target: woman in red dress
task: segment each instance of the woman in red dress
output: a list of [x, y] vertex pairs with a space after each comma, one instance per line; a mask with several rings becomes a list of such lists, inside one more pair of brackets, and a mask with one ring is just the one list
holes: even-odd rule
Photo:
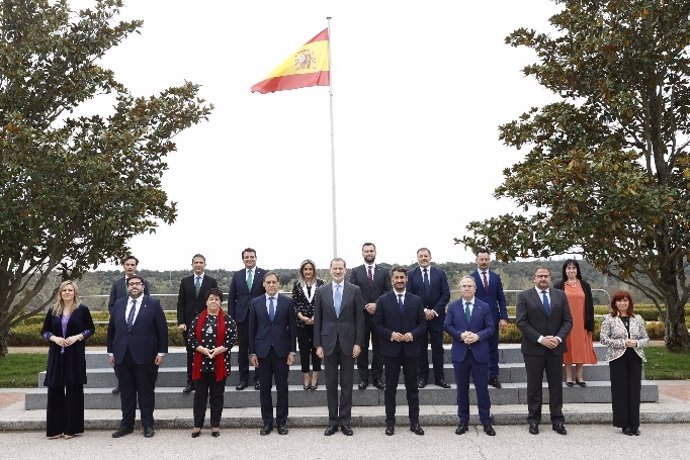
[[[562, 280], [554, 285], [554, 288], [563, 290], [567, 297], [573, 320], [573, 327], [566, 339], [567, 350], [563, 357], [566, 376], [566, 386], [571, 387], [576, 384], [582, 387], [586, 386], [583, 373], [583, 364], [597, 364], [597, 357], [594, 351], [592, 336], [594, 329], [594, 310], [592, 292], [590, 285], [582, 279], [580, 267], [577, 261], [570, 259], [563, 264], [562, 271]], [[576, 375], [574, 383], [573, 381], [572, 364], [575, 365]]]

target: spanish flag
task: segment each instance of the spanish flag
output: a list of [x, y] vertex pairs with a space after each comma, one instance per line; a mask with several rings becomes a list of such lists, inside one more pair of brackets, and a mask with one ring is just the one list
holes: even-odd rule
[[324, 29], [300, 48], [281, 64], [264, 80], [251, 87], [251, 92], [259, 92], [263, 94], [278, 91], [314, 86], [328, 86], [330, 82], [328, 47], [328, 29]]

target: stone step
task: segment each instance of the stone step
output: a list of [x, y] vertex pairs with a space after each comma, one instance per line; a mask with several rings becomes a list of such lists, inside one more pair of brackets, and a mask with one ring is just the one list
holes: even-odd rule
[[[186, 367], [169, 367], [166, 363], [159, 371], [157, 385], [163, 387], [183, 387], [186, 383]], [[87, 369], [87, 388], [113, 388], [116, 384], [116, 378], [112, 368]], [[523, 363], [503, 364], [500, 368], [499, 382], [504, 383], [515, 383], [526, 382], [526, 371]], [[595, 365], [585, 365], [584, 374], [587, 382], [602, 381], [609, 381], [609, 368], [607, 363], [599, 363]], [[302, 385], [303, 377], [300, 366], [291, 366], [288, 376], [288, 383], [294, 385]], [[444, 364], [444, 370], [445, 378], [448, 383], [455, 383], [455, 375], [452, 364]], [[237, 386], [239, 379], [238, 367], [232, 367], [230, 375], [227, 382], [227, 386]], [[38, 386], [41, 387], [45, 378], [45, 371], [38, 374]], [[434, 379], [433, 369], [430, 365], [428, 383], [433, 385]], [[404, 384], [404, 378], [401, 371], [399, 382]], [[320, 377], [322, 385], [325, 377], [323, 370]], [[359, 377], [355, 369], [355, 382]], [[565, 371], [563, 379], [565, 381]]]
[[[563, 395], [564, 403], [610, 403], [611, 397], [610, 382], [589, 382], [586, 388], [575, 387], [571, 388], [564, 388]], [[304, 391], [301, 385], [290, 385], [289, 390], [289, 406], [294, 407], [312, 407], [321, 406], [325, 409], [327, 405], [325, 385], [321, 384], [316, 391]], [[161, 409], [192, 408], [193, 394], [182, 394], [180, 387], [156, 387], [156, 408]], [[489, 388], [492, 405], [526, 404], [527, 398], [526, 383], [506, 383], [502, 389]], [[111, 393], [109, 388], [85, 388], [85, 409], [111, 409], [116, 410], [120, 408], [120, 397]], [[419, 390], [420, 405], [456, 405], [455, 384], [450, 390], [431, 385]], [[259, 392], [252, 389], [237, 391], [228, 386], [225, 393], [225, 408], [246, 408], [259, 406]], [[362, 391], [354, 387], [353, 394], [353, 406], [384, 406], [384, 392], [371, 387]], [[46, 388], [28, 390], [25, 399], [25, 409], [30, 410], [44, 410], [47, 402]], [[657, 402], [659, 397], [657, 385], [653, 382], [642, 380], [641, 402]], [[396, 399], [398, 404], [405, 405], [406, 401], [404, 386], [399, 384]], [[548, 404], [548, 388], [543, 384], [543, 403]], [[470, 391], [471, 404], [476, 404], [476, 397], [473, 387]], [[272, 393], [275, 402], [275, 388]]]
[[[519, 344], [499, 344], [499, 363], [503, 364], [518, 363], [524, 363]], [[102, 351], [86, 351], [86, 361], [87, 369], [109, 368], [107, 354]], [[186, 351], [180, 347], [171, 348], [165, 359], [165, 365], [172, 367], [182, 367], [186, 366]], [[594, 348], [599, 361], [604, 361], [607, 348], [599, 344], [595, 344]], [[444, 345], [444, 364], [452, 364], [451, 351], [451, 345]], [[238, 348], [234, 346], [231, 350], [233, 364], [237, 362], [237, 356]], [[427, 351], [428, 360], [431, 364], [431, 349]], [[296, 358], [296, 364], [300, 364], [300, 355], [298, 351]], [[372, 353], [369, 349], [369, 361], [371, 364], [371, 357]]]

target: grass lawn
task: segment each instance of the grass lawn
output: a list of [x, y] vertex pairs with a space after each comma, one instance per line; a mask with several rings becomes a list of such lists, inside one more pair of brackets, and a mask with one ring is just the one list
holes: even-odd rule
[[38, 373], [46, 369], [47, 354], [43, 353], [21, 353], [17, 354], [10, 354], [0, 360], [0, 387], [8, 388], [21, 387], [37, 387], [38, 377]]
[[645, 348], [647, 360], [645, 367], [645, 375], [646, 379], [655, 380], [679, 380], [690, 379], [690, 353], [683, 354], [669, 353], [664, 346], [650, 346]]

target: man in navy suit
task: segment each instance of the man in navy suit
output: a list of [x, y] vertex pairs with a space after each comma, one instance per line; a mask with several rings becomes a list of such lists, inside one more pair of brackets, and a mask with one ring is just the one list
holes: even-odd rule
[[[255, 249], [247, 248], [242, 251], [242, 258], [245, 268], [234, 273], [230, 283], [228, 298], [228, 312], [237, 325], [239, 346], [238, 361], [240, 380], [236, 390], [243, 390], [248, 386], [249, 376], [249, 367], [248, 350], [249, 346], [248, 323], [248, 316], [250, 301], [254, 298], [264, 294], [263, 278], [266, 271], [256, 266], [257, 260]], [[255, 389], [260, 390], [259, 375], [255, 368], [254, 377]]]
[[451, 388], [445, 379], [444, 372], [443, 326], [446, 312], [446, 305], [450, 298], [450, 293], [446, 273], [438, 268], [430, 266], [431, 256], [429, 249], [421, 247], [417, 252], [417, 258], [419, 266], [408, 272], [407, 290], [421, 298], [424, 306], [424, 311], [428, 326], [428, 333], [424, 334], [419, 342], [420, 350], [418, 388], [426, 387], [429, 371], [428, 353], [429, 335], [431, 339], [432, 356], [435, 384], [444, 388]]
[[368, 346], [371, 338], [372, 350], [371, 375], [375, 387], [384, 390], [385, 386], [382, 380], [383, 368], [380, 352], [380, 337], [374, 332], [374, 317], [376, 309], [376, 301], [382, 294], [391, 290], [390, 272], [375, 264], [376, 248], [373, 243], [367, 242], [362, 247], [362, 253], [365, 263], [353, 269], [349, 279], [350, 283], [359, 287], [366, 304], [364, 308], [364, 347], [357, 360], [357, 365], [360, 377], [359, 390], [367, 389], [369, 382], [369, 367]]
[[168, 344], [168, 330], [164, 313], [158, 300], [143, 293], [144, 289], [143, 278], [134, 274], [128, 279], [129, 296], [116, 301], [109, 321], [107, 337], [107, 348], [109, 363], [114, 366], [119, 377], [122, 417], [120, 428], [112, 434], [112, 438], [119, 438], [133, 432], [136, 405], [138, 401], [145, 438], [154, 437], [154, 424], [153, 413], [155, 405], [155, 386], [159, 366], [163, 363]]
[[469, 384], [471, 375], [476, 391], [480, 421], [486, 434], [490, 436], [495, 436], [490, 409], [491, 405], [488, 388], [489, 339], [495, 332], [489, 305], [475, 297], [477, 288], [474, 278], [470, 276], [464, 276], [459, 283], [461, 298], [450, 304], [445, 320], [444, 327], [446, 331], [452, 338], [452, 359], [455, 373], [457, 388], [457, 397], [459, 424], [455, 433], [461, 435], [468, 431], [469, 413]]
[[279, 293], [279, 278], [276, 272], [270, 271], [264, 275], [265, 295], [254, 298], [251, 302], [248, 316], [249, 334], [249, 357], [251, 364], [258, 369], [260, 381], [260, 400], [263, 425], [260, 431], [261, 436], [267, 435], [272, 431], [274, 422], [271, 392], [273, 379], [275, 379], [277, 393], [276, 412], [275, 419], [278, 433], [283, 436], [289, 432], [286, 425], [288, 414], [288, 376], [289, 366], [294, 364], [296, 356], [296, 322], [294, 304], [290, 298]]
[[395, 433], [396, 393], [401, 366], [403, 370], [409, 412], [410, 430], [418, 435], [425, 435], [419, 421], [419, 390], [417, 384], [420, 349], [418, 343], [426, 333], [427, 323], [421, 298], [410, 292], [406, 288], [408, 282], [406, 270], [398, 265], [390, 271], [394, 290], [386, 293], [378, 298], [375, 319], [375, 329], [381, 340], [381, 350], [386, 372], [386, 384], [384, 395], [386, 418], [386, 435], [391, 436]]
[[[129, 255], [122, 260], [124, 275], [112, 284], [108, 304], [108, 310], [111, 315], [112, 313], [113, 307], [116, 301], [122, 298], [126, 298], [129, 294], [127, 282], [130, 277], [136, 274], [139, 261], [134, 255]], [[144, 284], [144, 295], [149, 295], [149, 290], [148, 285]], [[113, 394], [119, 394], [119, 383], [112, 391]]]
[[193, 274], [182, 279], [180, 283], [177, 305], [177, 317], [178, 327], [182, 334], [186, 345], [187, 353], [187, 376], [186, 387], [182, 390], [185, 394], [190, 393], [194, 388], [192, 380], [192, 363], [195, 350], [190, 345], [187, 339], [187, 331], [195, 317], [205, 308], [207, 295], [209, 289], [218, 287], [216, 279], [205, 274], [206, 258], [200, 254], [193, 255], [192, 264]]
[[[364, 303], [359, 287], [345, 281], [346, 265], [342, 258], [333, 258], [330, 264], [330, 272], [332, 281], [318, 288], [314, 297], [314, 344], [318, 357], [324, 360], [325, 366], [327, 399], [329, 420], [324, 436], [332, 436], [339, 428], [347, 436], [352, 436], [351, 419], [354, 361], [362, 351]], [[338, 398], [338, 387], [340, 383], [340, 398]]]
[[527, 376], [527, 396], [529, 432], [534, 435], [538, 434], [541, 420], [542, 396], [542, 380], [545, 371], [548, 384], [550, 416], [553, 430], [562, 435], [567, 435], [562, 408], [562, 373], [563, 355], [566, 350], [565, 340], [572, 327], [572, 318], [567, 299], [563, 291], [551, 288], [550, 270], [545, 267], [538, 267], [534, 273], [534, 287], [518, 293], [516, 311], [516, 324], [522, 333], [521, 349], [523, 354]]
[[490, 258], [490, 252], [486, 249], [482, 249], [477, 252], [476, 258], [477, 268], [471, 274], [475, 281], [477, 288], [476, 297], [489, 305], [494, 327], [496, 328], [495, 333], [490, 336], [489, 341], [490, 358], [488, 367], [489, 377], [488, 384], [496, 388], [501, 388], [501, 384], [499, 380], [498, 350], [499, 338], [499, 329], [502, 330], [506, 328], [508, 318], [507, 314], [506, 301], [500, 276], [496, 273], [489, 270]]

